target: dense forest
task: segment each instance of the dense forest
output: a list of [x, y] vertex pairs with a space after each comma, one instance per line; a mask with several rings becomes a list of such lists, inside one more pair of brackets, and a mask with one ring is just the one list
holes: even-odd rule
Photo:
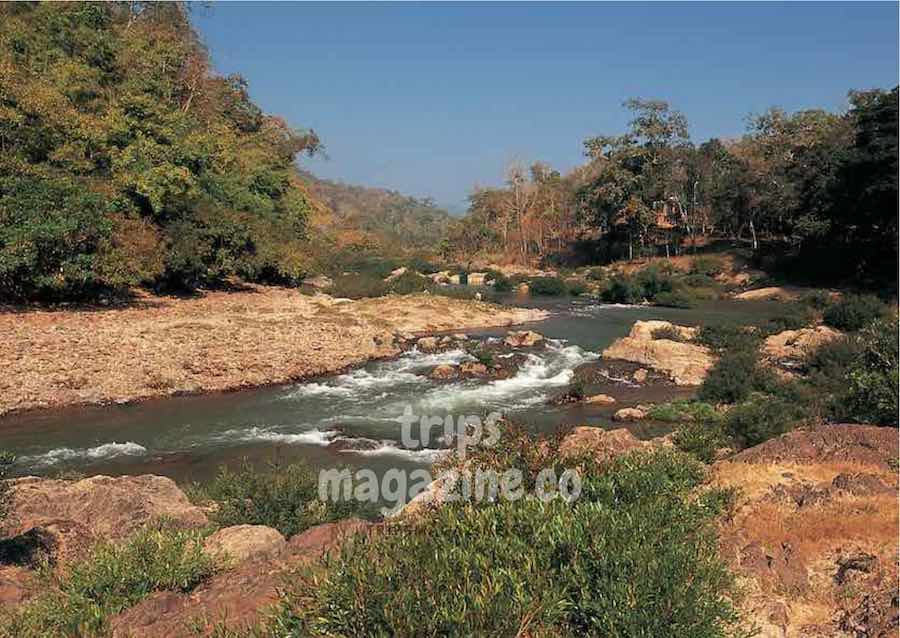
[[696, 146], [689, 140], [687, 119], [663, 101], [632, 99], [624, 104], [633, 114], [629, 130], [619, 135], [600, 135], [584, 141], [587, 162], [565, 175], [542, 163], [510, 166], [504, 187], [478, 190], [471, 195], [468, 216], [450, 229], [446, 250], [451, 254], [482, 252], [521, 262], [573, 259], [595, 263], [665, 251], [678, 252], [713, 234], [748, 241], [761, 259], [771, 258], [773, 267], [790, 263], [795, 276], [812, 275], [831, 281], [848, 278], [896, 287], [897, 237], [897, 139], [898, 91], [850, 91], [850, 108], [845, 114], [813, 109], [789, 113], [776, 108], [751, 118], [748, 133], [735, 140], [713, 139]]

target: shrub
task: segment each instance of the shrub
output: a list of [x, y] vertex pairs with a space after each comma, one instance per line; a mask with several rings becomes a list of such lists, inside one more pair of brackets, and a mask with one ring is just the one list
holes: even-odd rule
[[847, 417], [860, 422], [887, 425], [898, 425], [898, 385], [900, 381], [898, 370], [898, 325], [896, 317], [878, 319], [859, 333], [857, 346], [858, 350], [849, 370], [849, 387], [842, 403]]
[[15, 461], [15, 456], [10, 453], [4, 452], [0, 452], [0, 525], [4, 522], [10, 506], [10, 485], [6, 480], [10, 469]]
[[643, 290], [635, 281], [628, 277], [621, 275], [616, 275], [611, 279], [606, 287], [601, 293], [601, 299], [606, 302], [610, 303], [633, 304], [641, 303], [644, 299]]
[[408, 271], [388, 282], [387, 285], [389, 291], [396, 294], [410, 294], [433, 290], [435, 286], [434, 282], [430, 279], [413, 271]]
[[556, 277], [537, 277], [529, 280], [529, 290], [532, 295], [547, 296], [561, 296], [567, 294], [568, 290], [564, 281]]
[[0, 635], [22, 637], [105, 635], [109, 617], [133, 605], [154, 591], [166, 590], [188, 592], [213, 574], [213, 562], [203, 551], [202, 536], [198, 532], [152, 527], [138, 533], [124, 545], [99, 544], [88, 557], [69, 566], [65, 571], [55, 575], [48, 573], [43, 576], [47, 581], [39, 594], [13, 613], [0, 628]]
[[726, 430], [744, 447], [750, 447], [782, 434], [794, 428], [798, 421], [802, 416], [798, 406], [780, 398], [762, 394], [754, 394], [750, 400], [735, 406], [728, 411], [726, 418]]
[[735, 593], [733, 579], [717, 554], [714, 518], [724, 501], [718, 493], [701, 499], [690, 497], [705, 475], [699, 463], [675, 451], [624, 457], [613, 462], [606, 473], [585, 475], [581, 499], [570, 505], [559, 499], [544, 503], [532, 497], [483, 506], [455, 502], [440, 508], [426, 524], [400, 524], [343, 545], [324, 571], [302, 572], [273, 622], [270, 633], [276, 636], [386, 635], [415, 636], [688, 635], [697, 638], [728, 636], [735, 629], [739, 619], [730, 599]]
[[758, 355], [755, 350], [738, 350], [728, 352], [722, 355], [709, 372], [698, 392], [698, 399], [715, 403], [736, 403], [745, 400], [751, 392], [763, 383], [766, 372], [759, 366]]
[[875, 320], [885, 315], [886, 309], [885, 305], [875, 295], [845, 295], [844, 297], [828, 306], [824, 311], [823, 318], [825, 324], [837, 329], [847, 331], [856, 331], [865, 327]]
[[648, 418], [660, 421], [671, 422], [716, 422], [722, 420], [722, 416], [711, 404], [699, 401], [687, 400], [675, 400], [670, 402], [652, 405], [647, 413]]
[[674, 433], [673, 442], [676, 448], [695, 457], [705, 463], [710, 463], [715, 460], [717, 451], [728, 443], [721, 422], [697, 421], [690, 421], [681, 425]]
[[768, 327], [771, 332], [780, 332], [786, 330], [795, 330], [809, 326], [815, 321], [815, 314], [811, 307], [807, 305], [796, 303], [782, 304], [778, 313], [770, 318], [768, 322]]
[[710, 277], [720, 274], [724, 271], [724, 265], [722, 260], [716, 257], [710, 256], [698, 256], [693, 259], [691, 263], [690, 273], [696, 275], [702, 275]]
[[493, 282], [493, 287], [496, 292], [508, 292], [512, 290], [513, 286], [512, 281], [506, 275], [499, 271], [491, 270], [486, 273], [485, 280], [487, 282]]
[[760, 336], [750, 329], [736, 324], [727, 323], [723, 324], [702, 326], [697, 334], [696, 341], [714, 351], [721, 353], [726, 351], [743, 350], [755, 350], [759, 347]]
[[210, 517], [220, 526], [243, 524], [265, 525], [277, 529], [286, 536], [292, 536], [312, 526], [358, 514], [369, 514], [367, 510], [359, 510], [351, 503], [340, 502], [335, 503], [318, 500], [318, 484], [316, 474], [303, 463], [293, 463], [286, 465], [272, 464], [266, 472], [261, 472], [245, 461], [235, 472], [224, 466], [209, 484], [197, 488], [197, 498], [212, 500], [219, 507]]
[[810, 382], [828, 392], [837, 392], [845, 390], [850, 368], [860, 355], [861, 351], [861, 342], [855, 338], [845, 336], [823, 344], [808, 354], [806, 359], [805, 366]]
[[571, 279], [564, 281], [570, 295], [577, 296], [585, 294], [588, 292], [588, 288], [586, 284], [582, 281], [577, 279]]
[[704, 288], [717, 289], [721, 286], [715, 279], [705, 274], [695, 274], [687, 274], [679, 280], [682, 285], [692, 288]]
[[428, 260], [422, 257], [413, 257], [406, 262], [406, 266], [413, 271], [427, 275], [439, 272], [440, 268], [435, 264]]
[[380, 276], [366, 273], [352, 273], [335, 277], [333, 285], [329, 293], [336, 297], [344, 297], [352, 299], [358, 299], [370, 297], [379, 297], [385, 295], [388, 291], [388, 285]]
[[608, 275], [606, 269], [603, 267], [596, 267], [588, 269], [586, 276], [587, 279], [595, 281], [602, 281], [606, 279]]
[[659, 293], [653, 298], [656, 305], [667, 307], [682, 308], [691, 308], [695, 306], [698, 299], [696, 295], [683, 289], [677, 289]]
[[649, 300], [654, 300], [662, 293], [671, 293], [675, 288], [675, 284], [672, 275], [672, 269], [670, 265], [652, 265], [643, 269], [634, 275], [635, 282], [642, 289], [644, 297]]
[[800, 302], [816, 310], [824, 310], [831, 302], [831, 295], [825, 291], [818, 290], [809, 293], [800, 298]]

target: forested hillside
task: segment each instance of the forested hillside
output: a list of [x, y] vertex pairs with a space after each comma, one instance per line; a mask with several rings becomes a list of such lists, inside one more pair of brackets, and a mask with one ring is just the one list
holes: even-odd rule
[[475, 191], [466, 220], [452, 226], [446, 247], [450, 253], [501, 253], [508, 260], [521, 262], [573, 258], [596, 263], [667, 250], [676, 252], [696, 239], [713, 235], [745, 239], [762, 260], [766, 257], [761, 242], [797, 275], [814, 274], [825, 280], [853, 279], [896, 286], [897, 238], [897, 141], [898, 91], [852, 91], [847, 113], [831, 113], [817, 108], [790, 113], [774, 108], [751, 119], [748, 132], [737, 140], [710, 140], [697, 146], [689, 140], [687, 118], [662, 101], [630, 100], [624, 104], [633, 114], [629, 130], [621, 134], [596, 136], [584, 141], [587, 162], [564, 176], [542, 163], [509, 167], [505, 187]]
[[332, 223], [336, 232], [345, 238], [354, 237], [393, 253], [405, 250], [428, 249], [435, 247], [445, 232], [450, 219], [449, 213], [428, 199], [419, 199], [386, 189], [352, 185], [341, 182], [318, 178], [308, 171], [300, 170], [303, 182], [316, 199], [326, 205], [333, 213]]
[[239, 76], [223, 77], [211, 73], [209, 56], [190, 24], [185, 5], [173, 3], [4, 3], [0, 8], [0, 297], [11, 299], [80, 297], [144, 282], [158, 287], [181, 288], [213, 283], [235, 273], [249, 280], [293, 281], [305, 273], [308, 257], [305, 245], [307, 219], [315, 205], [295, 172], [294, 159], [300, 153], [314, 153], [320, 144], [315, 133], [293, 129], [282, 120], [265, 114], [249, 100], [245, 83]]

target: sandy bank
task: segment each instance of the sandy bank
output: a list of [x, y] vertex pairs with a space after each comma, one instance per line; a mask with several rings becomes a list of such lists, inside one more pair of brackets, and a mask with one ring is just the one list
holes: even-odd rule
[[125, 309], [104, 308], [19, 311], [7, 308], [0, 315], [0, 414], [29, 409], [91, 403], [124, 402], [182, 393], [229, 390], [280, 383], [332, 372], [376, 358], [397, 355], [394, 333], [413, 332], [420, 333], [515, 324], [544, 318], [543, 311], [499, 307], [491, 304], [424, 295], [337, 302], [328, 296], [306, 297], [293, 290], [255, 285], [241, 292], [210, 292], [200, 297], [185, 299], [144, 296]]

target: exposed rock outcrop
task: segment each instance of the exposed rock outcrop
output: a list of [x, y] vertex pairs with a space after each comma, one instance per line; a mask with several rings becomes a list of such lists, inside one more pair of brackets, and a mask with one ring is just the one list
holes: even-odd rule
[[841, 337], [843, 333], [825, 326], [818, 326], [814, 328], [804, 328], [797, 330], [787, 330], [766, 338], [762, 348], [762, 354], [767, 358], [774, 361], [789, 360], [800, 360], [824, 344], [832, 341]]
[[432, 369], [429, 375], [431, 379], [442, 380], [448, 380], [455, 379], [458, 374], [458, 370], [456, 366], [449, 364], [440, 364]]
[[616, 399], [609, 395], [605, 394], [597, 394], [586, 398], [583, 400], [587, 403], [598, 405], [610, 405], [616, 403]]
[[540, 344], [544, 341], [543, 335], [533, 331], [510, 331], [504, 339], [504, 343], [511, 347], [533, 347]]
[[636, 408], [623, 408], [616, 411], [613, 417], [614, 420], [619, 421], [635, 421], [644, 419], [646, 415], [643, 410]]
[[666, 339], [653, 339], [653, 333], [662, 329], [678, 331], [683, 339], [690, 339], [695, 335], [695, 329], [679, 326], [663, 321], [636, 321], [628, 336], [617, 340], [602, 352], [602, 357], [610, 359], [619, 359], [647, 366], [664, 373], [677, 385], [689, 386], [701, 384], [714, 363], [713, 355], [706, 347], [696, 344]]
[[80, 555], [98, 540], [122, 540], [154, 520], [164, 519], [173, 524], [188, 527], [200, 527], [209, 523], [203, 509], [192, 504], [172, 480], [164, 477], [151, 475], [112, 477], [100, 475], [76, 481], [59, 480], [30, 477], [15, 480], [12, 485], [10, 511], [2, 529], [4, 536], [33, 542], [34, 546], [50, 555], [52, 561], [65, 562]]

